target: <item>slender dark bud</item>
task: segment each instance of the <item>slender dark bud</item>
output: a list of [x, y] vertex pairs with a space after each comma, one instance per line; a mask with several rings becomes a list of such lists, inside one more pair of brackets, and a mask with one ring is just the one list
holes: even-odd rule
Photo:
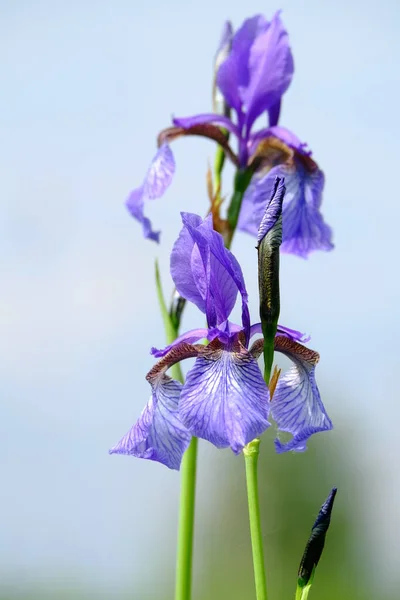
[[337, 492], [337, 488], [333, 488], [330, 493], [326, 501], [323, 505], [314, 524], [301, 561], [298, 573], [298, 588], [304, 588], [310, 581], [321, 557], [325, 542], [326, 533], [329, 527], [334, 500]]
[[260, 316], [264, 341], [264, 377], [268, 386], [272, 367], [274, 351], [274, 339], [276, 334], [280, 309], [279, 272], [279, 249], [282, 242], [282, 206], [285, 190], [284, 179], [276, 177], [274, 187], [258, 231], [258, 269]]

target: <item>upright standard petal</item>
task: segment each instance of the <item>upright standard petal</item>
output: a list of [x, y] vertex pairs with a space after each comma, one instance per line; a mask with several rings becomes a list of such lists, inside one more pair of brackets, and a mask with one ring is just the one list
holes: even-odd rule
[[282, 443], [278, 438], [274, 441], [278, 453], [294, 450], [300, 452], [306, 450], [306, 443], [309, 437], [315, 433], [332, 429], [333, 425], [324, 408], [315, 379], [315, 368], [320, 356], [315, 352], [286, 337], [280, 337], [275, 338], [275, 349], [289, 357], [295, 365], [279, 379], [273, 397], [271, 405], [272, 415], [277, 424], [280, 431], [291, 433], [293, 437], [288, 443]]
[[217, 84], [229, 105], [232, 108], [240, 115], [242, 114], [243, 104], [242, 92], [249, 84], [249, 62], [250, 50], [258, 35], [268, 30], [269, 24], [261, 14], [256, 16], [246, 20], [244, 22], [233, 38], [231, 51], [227, 59], [222, 63], [217, 75]]
[[196, 304], [206, 314], [209, 327], [213, 328], [227, 320], [235, 304], [238, 290], [242, 297], [242, 319], [245, 330], [249, 331], [250, 323], [248, 307], [248, 298], [243, 276], [239, 263], [229, 250], [224, 247], [223, 237], [213, 229], [211, 214], [203, 221], [196, 215], [188, 213], [182, 213], [183, 229], [171, 255], [171, 273], [179, 293]]
[[144, 216], [144, 203], [149, 200], [156, 199], [162, 196], [171, 183], [175, 169], [175, 161], [171, 150], [165, 142], [159, 148], [148, 170], [144, 181], [141, 187], [133, 190], [126, 201], [126, 205], [132, 216], [142, 223], [144, 236], [155, 241], [159, 241], [159, 232], [153, 232], [150, 220]]
[[237, 341], [232, 348], [227, 347], [215, 340], [204, 349], [189, 372], [181, 394], [179, 410], [182, 421], [193, 435], [206, 439], [219, 448], [230, 447], [237, 454], [253, 439], [263, 433], [270, 425], [267, 419], [269, 411], [269, 392], [256, 361], [246, 349]]
[[257, 36], [250, 49], [248, 66], [249, 72], [249, 84], [242, 92], [243, 102], [246, 109], [246, 116], [247, 130], [249, 131], [256, 118], [265, 111], [271, 110], [274, 126], [276, 118], [274, 114], [282, 96], [289, 86], [293, 75], [294, 68], [293, 59], [286, 31], [282, 23], [278, 12], [274, 16], [268, 28]]
[[182, 387], [182, 384], [163, 374], [152, 382], [152, 395], [149, 401], [137, 422], [119, 442], [110, 450], [110, 454], [124, 454], [160, 462], [170, 468], [179, 470], [182, 457], [190, 442], [191, 436], [181, 421], [178, 412], [178, 403]]
[[256, 236], [268, 199], [272, 192], [276, 177], [285, 178], [286, 192], [283, 205], [282, 219], [283, 239], [281, 251], [307, 258], [310, 253], [317, 250], [329, 250], [333, 249], [331, 228], [324, 222], [320, 209], [324, 184], [324, 175], [313, 160], [308, 157], [297, 154], [293, 161], [273, 167], [265, 176], [254, 176], [244, 196], [238, 226], [243, 230]]

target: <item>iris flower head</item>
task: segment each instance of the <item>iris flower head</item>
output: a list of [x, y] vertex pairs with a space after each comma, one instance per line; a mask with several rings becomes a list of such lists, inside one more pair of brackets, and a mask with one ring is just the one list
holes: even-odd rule
[[[279, 326], [275, 341], [275, 349], [291, 358], [293, 366], [278, 382], [272, 400], [257, 361], [262, 351], [263, 340], [257, 340], [250, 346], [251, 339], [262, 331], [260, 323], [251, 325], [248, 304], [248, 296], [241, 268], [233, 254], [225, 248], [222, 236], [214, 230], [211, 215], [203, 220], [195, 214], [181, 213], [183, 226], [171, 254], [171, 274], [179, 294], [197, 307], [206, 318], [207, 326], [186, 332], [164, 349], [152, 349], [152, 354], [159, 359], [147, 375], [151, 390], [150, 399], [136, 423], [110, 452], [135, 456], [160, 462], [173, 469], [179, 469], [182, 457], [190, 442], [192, 436], [203, 438], [218, 448], [230, 447], [236, 455], [240, 453], [245, 445], [260, 435], [270, 426], [269, 417], [271, 413], [281, 431], [292, 433], [292, 439], [284, 445], [277, 437], [275, 441], [277, 452], [305, 450], [307, 440], [312, 434], [333, 427], [321, 401], [314, 374], [318, 354], [302, 345], [303, 337], [299, 332]], [[167, 374], [168, 368], [181, 361], [194, 358], [195, 362], [188, 372], [184, 384], [170, 378]], [[241, 306], [241, 325], [234, 324], [229, 319], [239, 295]], [[197, 343], [201, 340], [207, 340], [207, 345]]]
[[[250, 169], [253, 174], [250, 185], [244, 196], [237, 228], [256, 236], [265, 205], [265, 200], [276, 176], [285, 177], [287, 189], [283, 214], [283, 242], [281, 250], [306, 258], [314, 250], [329, 250], [333, 248], [331, 228], [325, 223], [320, 210], [324, 185], [324, 174], [312, 158], [306, 144], [290, 131], [278, 125], [283, 95], [290, 85], [294, 70], [293, 58], [287, 33], [278, 11], [269, 22], [263, 15], [257, 15], [244, 21], [235, 33], [230, 23], [226, 23], [218, 50], [216, 63], [215, 92], [224, 105], [223, 114], [215, 112], [173, 119], [173, 125], [159, 134], [159, 147], [141, 186], [132, 191], [126, 202], [128, 210], [142, 225], [145, 237], [159, 241], [159, 231], [153, 231], [151, 223], [144, 213], [146, 201], [161, 197], [171, 184], [175, 170], [175, 162], [169, 143], [182, 136], [199, 135], [211, 139], [223, 147], [225, 153], [238, 169]], [[256, 128], [258, 118], [267, 117], [268, 126]], [[237, 141], [237, 151], [232, 149], [225, 131]], [[216, 111], [221, 101], [215, 103]]]

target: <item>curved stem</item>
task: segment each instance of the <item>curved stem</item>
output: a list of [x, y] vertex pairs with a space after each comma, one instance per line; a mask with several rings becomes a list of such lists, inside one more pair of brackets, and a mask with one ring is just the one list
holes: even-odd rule
[[257, 465], [258, 461], [260, 440], [256, 438], [246, 446], [243, 451], [245, 458], [246, 477], [248, 502], [251, 539], [256, 592], [256, 596], [257, 600], [267, 600], [267, 593], [263, 545], [261, 526], [258, 490], [258, 476]]

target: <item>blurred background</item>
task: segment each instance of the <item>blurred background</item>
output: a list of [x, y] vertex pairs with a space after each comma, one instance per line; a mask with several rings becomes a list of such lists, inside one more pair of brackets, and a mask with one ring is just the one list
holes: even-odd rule
[[[268, 17], [281, 7], [295, 57], [295, 76], [284, 100], [280, 122], [309, 144], [327, 179], [322, 212], [335, 233], [335, 251], [312, 255], [308, 261], [285, 255], [282, 260], [282, 324], [312, 334], [311, 345], [322, 354], [317, 374], [321, 393], [336, 429], [313, 437], [305, 454], [275, 456], [272, 430], [262, 439], [261, 504], [271, 600], [293, 599], [298, 565], [317, 511], [334, 484], [339, 490], [326, 546], [311, 595], [314, 599], [395, 600], [399, 586], [400, 401], [397, 388], [399, 320], [398, 229], [400, 206], [397, 195], [400, 72], [398, 67], [400, 10], [395, 0], [322, 2], [286, 0], [277, 5], [258, 1], [133, 1], [72, 0], [68, 2], [0, 1], [1, 142], [0, 257], [2, 292], [0, 299], [1, 465], [0, 599], [49, 599], [124, 598], [169, 600], [173, 594], [179, 475], [158, 464], [107, 454], [138, 416], [150, 394], [144, 376], [152, 364], [149, 347], [163, 346], [164, 336], [154, 291], [154, 258], [160, 259], [165, 293], [172, 291], [167, 257], [180, 228], [179, 210], [206, 213], [205, 171], [216, 150], [208, 140], [183, 139], [173, 145], [178, 171], [167, 196], [148, 208], [155, 227], [163, 230], [160, 247], [142, 238], [141, 231], [122, 204], [129, 191], [140, 184], [153, 155], [158, 131], [169, 124], [171, 117], [210, 111], [212, 63], [224, 20], [229, 17], [237, 28], [245, 17], [262, 12]], [[202, 443], [200, 448], [195, 551], [194, 600], [254, 598], [253, 581], [242, 458]], [[257, 316], [256, 258], [253, 239], [239, 232], [232, 248], [244, 267], [253, 318]], [[188, 310], [182, 328], [199, 327], [197, 312]], [[231, 170], [225, 171], [224, 193], [231, 192]]]

